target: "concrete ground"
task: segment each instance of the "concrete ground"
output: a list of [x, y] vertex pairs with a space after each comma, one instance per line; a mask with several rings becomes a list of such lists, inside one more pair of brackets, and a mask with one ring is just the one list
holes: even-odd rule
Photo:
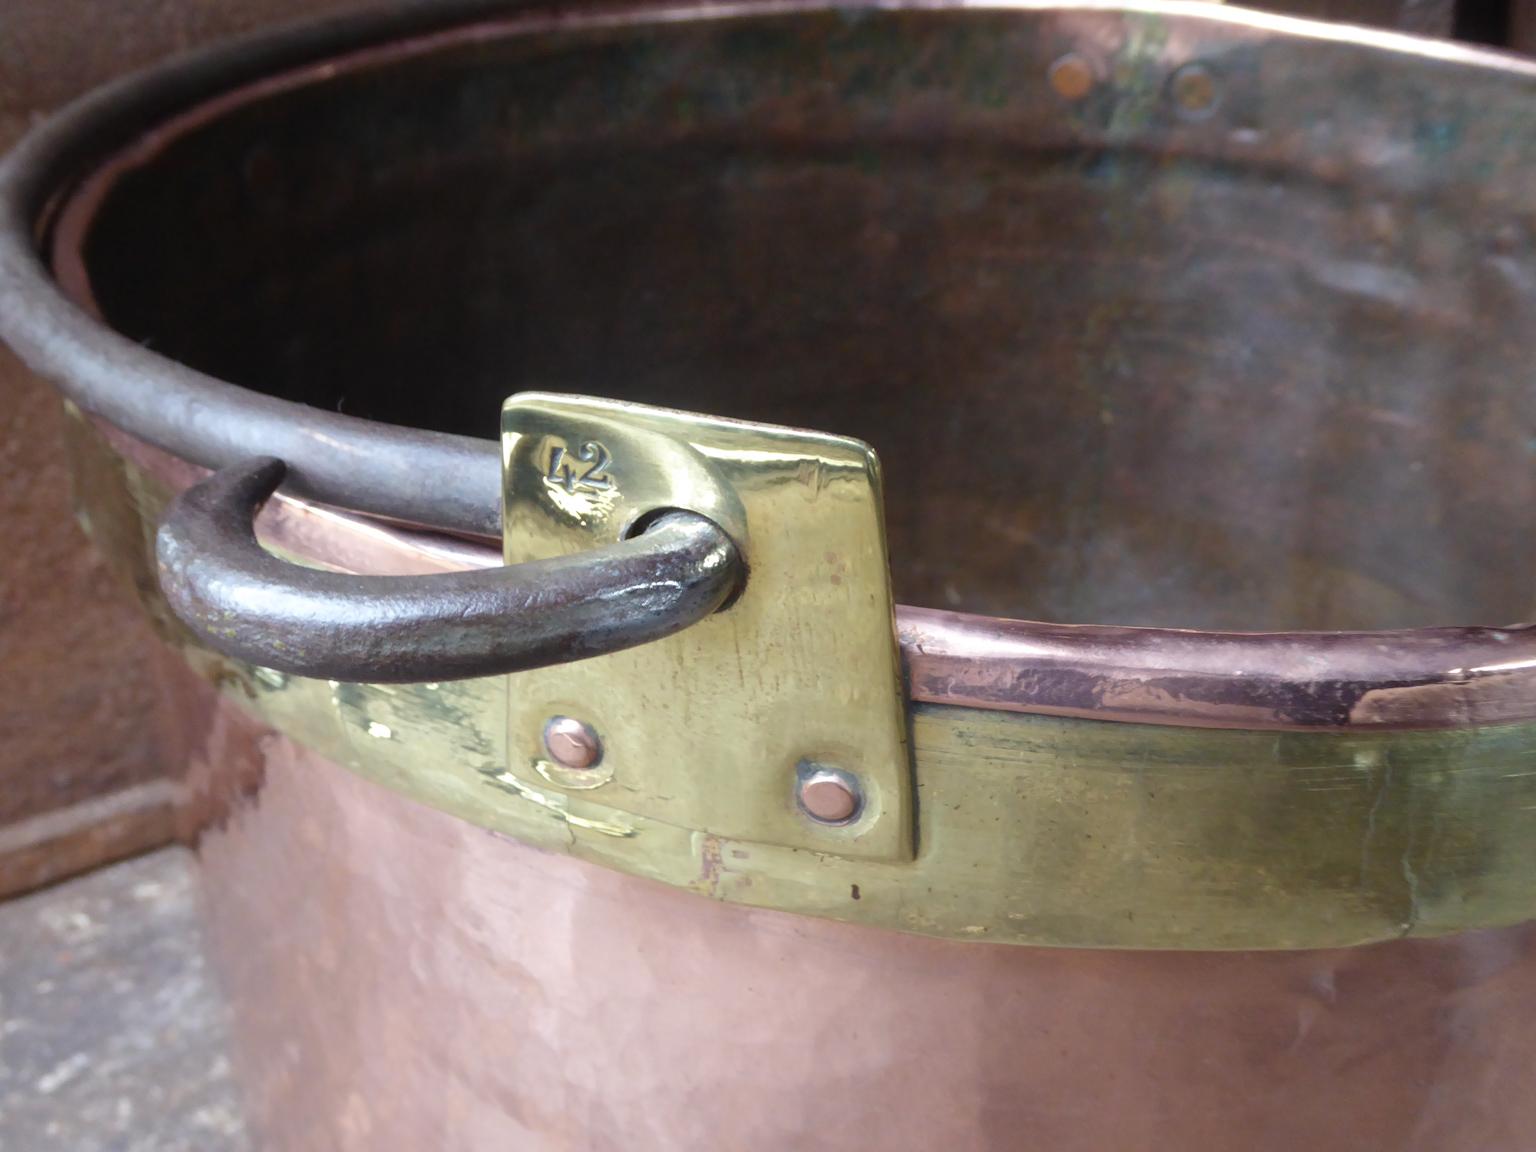
[[190, 853], [173, 847], [0, 905], [0, 1152], [249, 1152], [228, 1055], [227, 1009], [206, 970]]

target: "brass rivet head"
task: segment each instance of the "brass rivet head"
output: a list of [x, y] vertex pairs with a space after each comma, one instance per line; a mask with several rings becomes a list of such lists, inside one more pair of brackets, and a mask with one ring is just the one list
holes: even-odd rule
[[798, 771], [797, 798], [803, 811], [815, 821], [830, 825], [848, 824], [858, 816], [863, 803], [860, 786], [856, 778], [842, 770], [804, 761]]
[[1048, 80], [1056, 94], [1067, 101], [1076, 102], [1086, 98], [1093, 89], [1096, 79], [1094, 68], [1086, 58], [1075, 52], [1070, 52], [1053, 61], [1048, 70]]
[[562, 767], [579, 770], [595, 767], [602, 760], [603, 750], [601, 742], [593, 727], [583, 722], [566, 716], [555, 716], [546, 723], [543, 733], [544, 745], [551, 759]]
[[1221, 90], [1220, 80], [1214, 71], [1206, 65], [1197, 62], [1184, 65], [1175, 71], [1169, 81], [1169, 92], [1176, 111], [1182, 117], [1188, 119], [1201, 119], [1213, 113], [1220, 100]]

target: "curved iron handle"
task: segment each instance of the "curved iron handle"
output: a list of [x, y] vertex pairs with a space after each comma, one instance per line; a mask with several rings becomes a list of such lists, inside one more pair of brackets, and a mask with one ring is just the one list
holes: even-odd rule
[[213, 649], [247, 662], [305, 676], [360, 682], [425, 682], [485, 676], [573, 661], [642, 644], [674, 633], [714, 613], [738, 587], [744, 573], [736, 547], [714, 522], [690, 512], [666, 512], [634, 539], [564, 558], [475, 571], [422, 576], [362, 576], [310, 569], [284, 561], [263, 549], [254, 533], [254, 515], [283, 481], [284, 462], [263, 456], [228, 467], [180, 494], [167, 508], [156, 538], [161, 587], [176, 615]]

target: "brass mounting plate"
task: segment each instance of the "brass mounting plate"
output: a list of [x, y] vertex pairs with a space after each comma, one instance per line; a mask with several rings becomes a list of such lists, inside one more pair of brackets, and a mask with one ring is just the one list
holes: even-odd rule
[[[508, 563], [565, 555], [624, 538], [649, 512], [674, 507], [709, 516], [731, 536], [747, 563], [748, 583], [732, 603], [714, 616], [672, 637], [630, 650], [509, 677], [509, 772], [539, 794], [559, 793], [572, 811], [584, 801], [723, 838], [786, 846], [863, 859], [908, 860], [913, 852], [912, 786], [877, 460], [867, 444], [841, 437], [583, 397], [530, 393], [508, 399], [503, 411], [504, 553]], [[818, 824], [800, 810], [794, 793], [801, 764], [823, 764], [858, 777], [864, 800], [857, 819], [841, 827]], [[594, 727], [604, 745], [601, 765], [585, 772], [564, 771], [546, 758], [543, 727], [554, 716], [575, 717]]]

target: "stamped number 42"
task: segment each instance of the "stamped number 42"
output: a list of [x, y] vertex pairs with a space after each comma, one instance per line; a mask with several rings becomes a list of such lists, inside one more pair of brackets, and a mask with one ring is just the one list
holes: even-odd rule
[[608, 491], [614, 486], [607, 472], [612, 462], [609, 452], [601, 443], [587, 440], [573, 453], [563, 446], [552, 447], [545, 480], [561, 487], [568, 493], [573, 494], [579, 491]]

